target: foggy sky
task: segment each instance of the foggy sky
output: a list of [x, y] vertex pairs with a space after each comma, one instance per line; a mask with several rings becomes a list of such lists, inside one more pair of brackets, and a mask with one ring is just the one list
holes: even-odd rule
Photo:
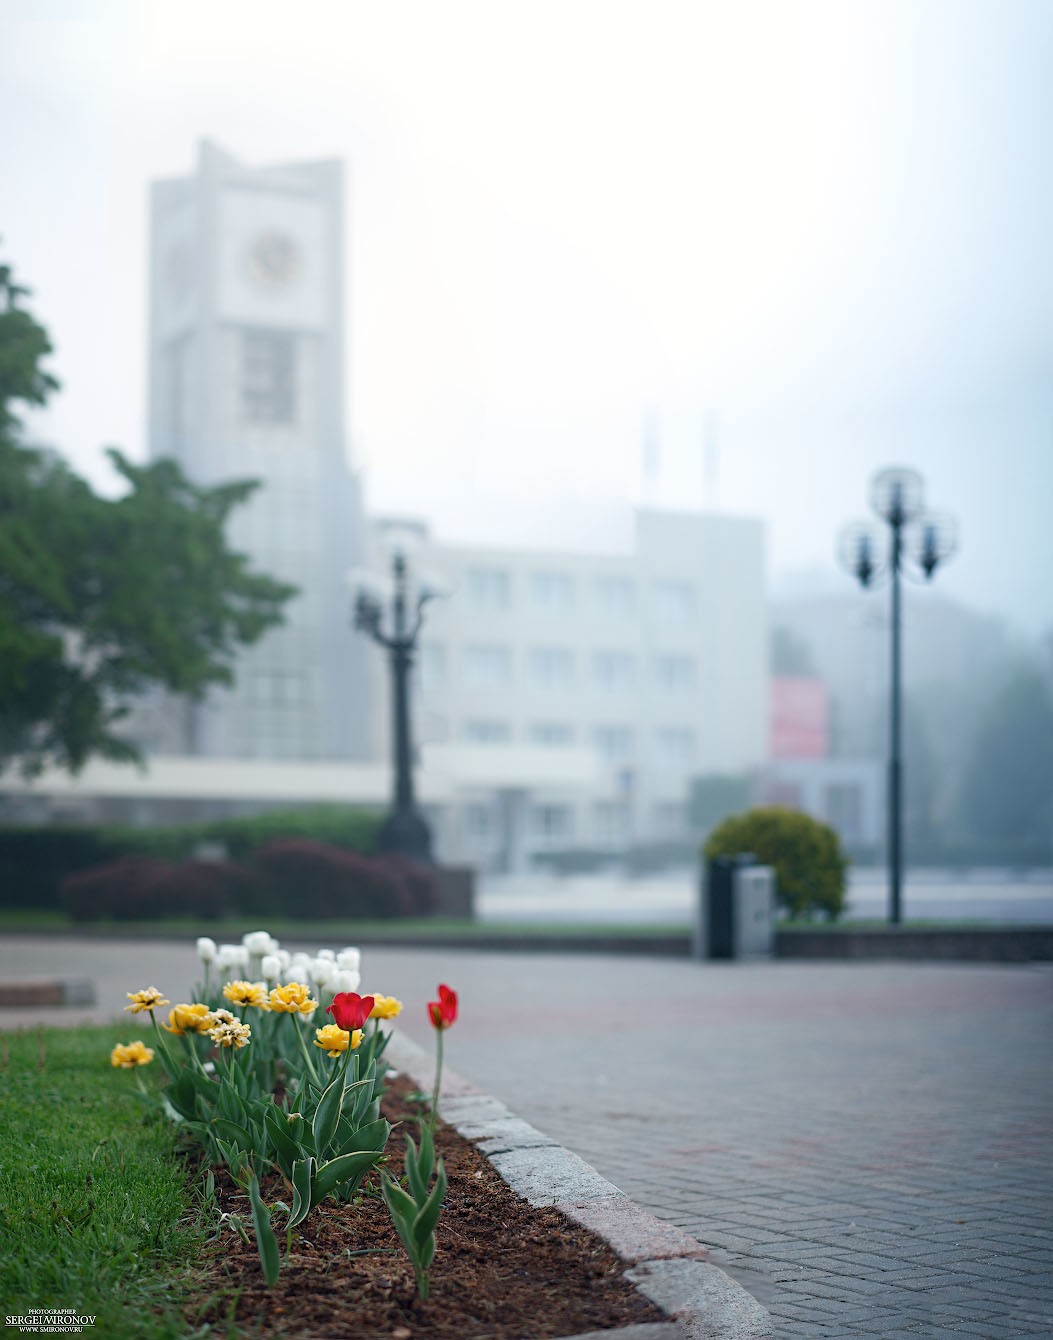
[[[34, 291], [33, 309], [52, 332], [63, 393], [32, 427], [101, 483], [105, 443], [144, 455], [148, 180], [190, 171], [201, 135], [253, 163], [335, 155], [348, 165], [349, 441], [373, 509], [429, 516], [445, 539], [590, 547], [627, 541], [630, 501], [719, 507], [768, 519], [772, 577], [805, 568], [835, 584], [834, 547], [839, 526], [866, 514], [867, 480], [883, 464], [911, 464], [923, 472], [931, 505], [957, 514], [963, 549], [937, 580], [943, 592], [1035, 629], [1051, 624], [1053, 469], [1053, 6], [1038, 0], [825, 4], [420, 3], [382, 6], [339, 0], [283, 4], [0, 0], [0, 253]], [[643, 424], [649, 415], [659, 436], [658, 477], [643, 478]], [[703, 420], [716, 422], [718, 450], [703, 468]]]

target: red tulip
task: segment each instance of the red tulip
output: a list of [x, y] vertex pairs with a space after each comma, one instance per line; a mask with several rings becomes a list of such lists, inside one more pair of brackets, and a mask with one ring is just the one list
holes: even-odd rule
[[445, 985], [440, 984], [438, 988], [439, 1000], [429, 1003], [427, 1008], [432, 1025], [439, 1030], [443, 1030], [449, 1027], [456, 1021], [458, 1004], [457, 994]]
[[352, 1032], [363, 1028], [373, 1009], [376, 999], [372, 996], [362, 996], [353, 992], [343, 992], [335, 995], [332, 1003], [327, 1009], [339, 1027]]

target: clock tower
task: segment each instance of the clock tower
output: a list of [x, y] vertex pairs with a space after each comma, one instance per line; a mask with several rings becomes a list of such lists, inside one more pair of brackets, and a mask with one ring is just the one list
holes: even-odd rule
[[367, 682], [361, 646], [350, 630], [345, 572], [362, 561], [363, 527], [360, 484], [349, 465], [345, 441], [342, 166], [333, 160], [252, 169], [205, 141], [193, 175], [153, 183], [151, 198], [149, 430], [151, 457], [175, 457], [195, 482], [207, 484], [248, 477], [261, 481], [259, 492], [232, 519], [227, 539], [262, 571], [298, 586], [300, 594], [287, 606], [286, 623], [238, 658], [236, 684], [193, 707], [166, 705], [155, 716], [150, 745], [157, 751], [278, 759], [354, 759], [366, 757]]

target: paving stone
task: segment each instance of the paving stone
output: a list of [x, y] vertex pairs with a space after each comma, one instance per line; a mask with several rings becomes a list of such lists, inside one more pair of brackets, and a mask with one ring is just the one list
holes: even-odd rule
[[[884, 1340], [880, 1326], [926, 1337], [966, 1335], [955, 1326], [1002, 1327], [1013, 1340], [1052, 1336], [1050, 1278], [1053, 1274], [1053, 1071], [1049, 1062], [1053, 1015], [1053, 969], [1048, 965], [793, 963], [710, 965], [638, 959], [397, 949], [367, 951], [369, 978], [405, 1001], [404, 1028], [428, 1048], [415, 1082], [427, 1091], [432, 1081], [431, 1037], [423, 1007], [438, 979], [458, 986], [462, 1015], [446, 1039], [448, 1063], [473, 1081], [444, 1083], [442, 1112], [476, 1116], [480, 1139], [528, 1138], [521, 1127], [482, 1128], [514, 1116], [567, 1149], [600, 1175], [581, 1203], [611, 1195], [610, 1182], [667, 1226], [677, 1227], [753, 1278], [791, 1275], [768, 1305], [781, 1338], [845, 1337], [842, 1319], [880, 1297], [866, 1287], [888, 1285], [892, 1310], [873, 1308], [873, 1324], [857, 1333]], [[19, 979], [41, 974], [90, 977], [118, 1014], [124, 1000], [113, 989], [127, 962], [127, 945], [49, 942], [44, 950], [25, 938], [8, 937], [0, 947], [0, 969]], [[141, 945], [135, 951], [145, 976], [172, 993], [190, 985], [197, 967], [192, 947]], [[810, 1277], [842, 1296], [808, 1299], [801, 1292]], [[938, 1289], [952, 1290], [957, 1302], [936, 1306]], [[560, 1200], [576, 1197], [571, 1176]], [[628, 995], [647, 1009], [624, 1008]]]

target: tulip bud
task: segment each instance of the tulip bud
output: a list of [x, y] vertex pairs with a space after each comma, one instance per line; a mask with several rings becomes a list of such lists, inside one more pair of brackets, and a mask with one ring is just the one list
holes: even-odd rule
[[215, 941], [209, 937], [199, 937], [196, 942], [196, 951], [199, 958], [203, 963], [210, 963], [216, 960], [217, 952], [217, 946]]

